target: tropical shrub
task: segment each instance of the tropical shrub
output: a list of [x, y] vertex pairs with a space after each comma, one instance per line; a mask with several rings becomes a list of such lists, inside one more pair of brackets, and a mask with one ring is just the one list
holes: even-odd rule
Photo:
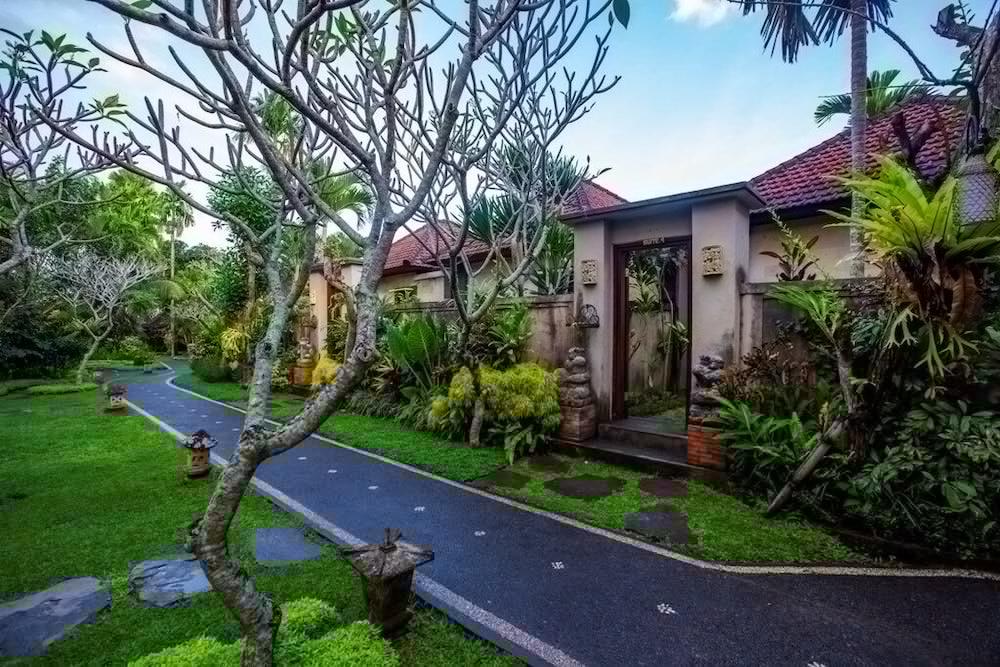
[[989, 411], [971, 412], [965, 402], [933, 401], [910, 411], [899, 425], [898, 435], [887, 448], [873, 452], [860, 471], [846, 477], [840, 486], [844, 493], [844, 511], [882, 533], [908, 540], [924, 542], [950, 552], [1000, 554], [1000, 426], [1000, 416]]
[[897, 314], [892, 323], [892, 341], [918, 343], [923, 351], [918, 365], [925, 366], [932, 382], [944, 376], [950, 363], [964, 360], [972, 349], [966, 335], [968, 326], [980, 313], [985, 264], [996, 263], [1000, 248], [1000, 216], [979, 224], [963, 224], [958, 215], [958, 182], [950, 177], [931, 195], [926, 192], [918, 179], [910, 170], [888, 158], [880, 158], [881, 170], [877, 176], [843, 180], [866, 204], [863, 214], [857, 218], [830, 211], [844, 225], [863, 232], [870, 253], [892, 282]]
[[156, 360], [156, 356], [145, 341], [137, 336], [127, 336], [120, 341], [116, 346], [115, 357], [131, 361], [134, 366], [144, 366], [152, 363]]
[[233, 381], [235, 379], [234, 372], [229, 367], [221, 358], [212, 356], [198, 357], [191, 360], [191, 368], [194, 375], [203, 381], [210, 383], [216, 383]]
[[772, 217], [781, 234], [781, 252], [764, 251], [759, 254], [778, 260], [779, 270], [777, 277], [779, 281], [787, 282], [796, 281], [810, 281], [816, 278], [814, 268], [818, 261], [812, 250], [819, 239], [818, 235], [807, 241], [791, 229], [781, 220], [776, 215]]
[[366, 416], [385, 417], [400, 417], [400, 402], [394, 398], [372, 393], [364, 390], [357, 390], [348, 397], [343, 410], [348, 413]]
[[545, 436], [559, 429], [558, 376], [533, 363], [523, 363], [504, 370], [482, 367], [478, 369], [480, 390], [477, 395], [473, 374], [466, 366], [454, 375], [446, 396], [434, 399], [431, 410], [433, 428], [456, 435], [466, 433], [472, 420], [477, 397], [481, 396], [485, 409], [484, 420], [490, 442], [504, 447], [510, 461], [533, 449]]
[[388, 323], [385, 335], [386, 351], [395, 366], [402, 370], [401, 386], [416, 385], [427, 391], [445, 380], [450, 367], [453, 339], [448, 327], [440, 320], [432, 315], [423, 313], [415, 316], [404, 316], [396, 323]]
[[732, 479], [749, 490], [771, 494], [777, 492], [787, 481], [789, 477], [816, 444], [817, 436], [815, 430], [806, 426], [794, 412], [789, 418], [765, 416], [752, 411], [747, 403], [723, 399], [720, 414], [721, 437], [726, 446], [730, 461], [729, 471]]
[[313, 370], [312, 377], [312, 389], [320, 389], [323, 385], [332, 384], [336, 378], [336, 374], [341, 364], [331, 359], [324, 354], [321, 354], [320, 358]]
[[54, 395], [75, 393], [94, 390], [98, 388], [98, 385], [94, 383], [74, 383], [72, 384], [46, 384], [33, 386], [29, 387], [25, 390], [27, 394], [34, 395]]

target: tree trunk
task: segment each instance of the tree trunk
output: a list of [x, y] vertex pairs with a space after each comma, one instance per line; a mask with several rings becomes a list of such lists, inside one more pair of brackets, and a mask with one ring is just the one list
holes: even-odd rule
[[481, 431], [485, 417], [485, 404], [482, 396], [477, 396], [474, 405], [473, 417], [470, 425], [469, 434], [469, 443], [471, 447], [476, 448], [481, 447]]
[[274, 639], [281, 620], [280, 611], [266, 594], [257, 591], [253, 580], [244, 574], [238, 561], [228, 558], [227, 533], [265, 450], [258, 439], [267, 435], [262, 428], [250, 427], [242, 434], [238, 448], [224, 468], [204, 516], [192, 531], [192, 544], [194, 555], [204, 563], [207, 576], [214, 589], [222, 595], [225, 605], [236, 615], [242, 633], [241, 667], [270, 667], [273, 663], [273, 649]]
[[[170, 355], [172, 359], [176, 357], [176, 331], [175, 308], [175, 299], [171, 296], [170, 305]], [[170, 237], [170, 278], [173, 282], [175, 278], [175, 246], [176, 234], [175, 229], [171, 226]]]
[[[851, 169], [854, 174], [859, 174], [865, 171], [865, 144], [867, 121], [867, 0], [851, 0], [851, 8], [852, 12], [850, 22], [851, 44]], [[851, 274], [852, 278], [863, 278], [865, 270], [862, 233], [855, 227], [850, 227]], [[863, 200], [857, 192], [852, 192], [851, 213], [856, 219], [863, 213]]]
[[87, 364], [100, 345], [111, 332], [113, 325], [109, 325], [101, 334], [93, 339], [92, 343], [81, 361], [76, 373], [76, 383], [81, 385], [83, 381], [83, 377]]

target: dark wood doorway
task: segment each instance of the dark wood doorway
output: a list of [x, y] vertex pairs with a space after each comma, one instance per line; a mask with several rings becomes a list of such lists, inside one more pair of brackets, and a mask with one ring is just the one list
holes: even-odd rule
[[686, 433], [690, 383], [691, 297], [691, 238], [671, 238], [614, 246], [614, 300], [612, 420], [640, 420], [648, 423], [649, 428], [666, 433]]

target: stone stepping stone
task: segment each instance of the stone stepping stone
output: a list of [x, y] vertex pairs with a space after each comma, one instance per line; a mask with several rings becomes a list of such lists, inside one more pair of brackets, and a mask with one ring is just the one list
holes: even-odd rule
[[572, 466], [567, 462], [551, 455], [542, 455], [529, 458], [528, 463], [532, 469], [544, 472], [561, 474], [568, 473]]
[[36, 656], [43, 655], [51, 643], [62, 638], [71, 629], [83, 623], [92, 623], [100, 611], [111, 606], [112, 598], [110, 591], [93, 576], [69, 579], [43, 591], [29, 595], [13, 602], [0, 606], [0, 656]]
[[257, 529], [255, 537], [255, 557], [258, 562], [265, 565], [282, 565], [286, 563], [320, 559], [322, 552], [322, 548], [319, 544], [309, 541], [302, 530], [298, 528], [282, 527], [284, 528], [263, 528]]
[[624, 520], [625, 529], [638, 533], [648, 538], [659, 541], [666, 541], [672, 544], [689, 544], [689, 532], [686, 514], [675, 512], [638, 512], [625, 515]]
[[622, 490], [626, 484], [625, 480], [613, 477], [605, 477], [586, 474], [570, 478], [558, 478], [547, 481], [544, 486], [551, 491], [567, 497], [583, 499], [599, 498], [609, 496]]
[[475, 480], [470, 483], [471, 486], [482, 489], [487, 489], [491, 487], [500, 487], [512, 489], [521, 489], [532, 479], [528, 476], [508, 470], [499, 470], [486, 477]]
[[182, 605], [195, 595], [213, 590], [201, 564], [191, 556], [178, 559], [161, 559], [142, 561], [133, 566], [129, 572], [128, 581], [129, 589], [144, 606], [164, 608]]
[[640, 479], [639, 486], [641, 491], [655, 496], [664, 498], [675, 497], [686, 497], [688, 490], [686, 481], [681, 480], [658, 478]]

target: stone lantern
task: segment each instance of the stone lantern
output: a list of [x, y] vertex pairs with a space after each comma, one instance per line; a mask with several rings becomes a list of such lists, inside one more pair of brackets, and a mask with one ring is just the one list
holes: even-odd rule
[[368, 607], [368, 622], [380, 626], [384, 637], [398, 636], [412, 616], [408, 609], [414, 572], [416, 567], [433, 560], [434, 554], [431, 549], [402, 542], [400, 530], [387, 528], [385, 540], [382, 544], [373, 544], [342, 550], [361, 577], [365, 601]]
[[119, 413], [123, 413], [127, 411], [127, 385], [115, 384], [108, 387], [107, 394], [109, 402], [107, 408], [108, 412]]
[[188, 472], [188, 477], [193, 479], [203, 477], [207, 475], [211, 468], [210, 459], [210, 450], [218, 444], [216, 440], [209, 435], [205, 430], [199, 430], [190, 436], [184, 443], [184, 447], [190, 451], [190, 464]]

